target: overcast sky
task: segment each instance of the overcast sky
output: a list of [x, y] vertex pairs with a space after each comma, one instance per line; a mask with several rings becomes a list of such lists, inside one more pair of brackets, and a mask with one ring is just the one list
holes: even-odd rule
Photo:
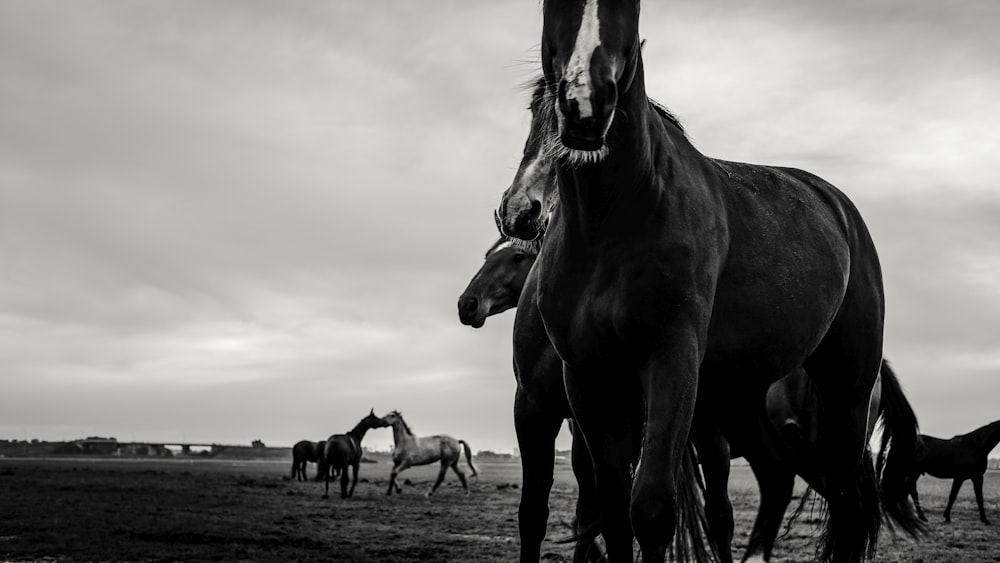
[[[538, 72], [539, 2], [337, 0], [288, 2], [0, 0], [0, 437], [60, 440], [99, 434], [125, 440], [174, 440], [285, 445], [348, 430], [369, 411], [400, 410], [418, 434], [450, 433], [480, 449], [513, 450], [511, 342], [512, 311], [491, 319], [478, 331], [459, 324], [455, 303], [495, 236], [491, 214], [516, 167], [528, 127], [524, 83]], [[886, 356], [893, 362], [926, 433], [949, 438], [1000, 418], [1000, 39], [1000, 4], [994, 0], [901, 0], [817, 2], [683, 0], [644, 3], [641, 23], [649, 94], [676, 112], [703, 153], [720, 158], [804, 168], [822, 176], [851, 196], [868, 222], [881, 256], [887, 293]], [[365, 441], [370, 448], [391, 445], [391, 432], [375, 430]]]

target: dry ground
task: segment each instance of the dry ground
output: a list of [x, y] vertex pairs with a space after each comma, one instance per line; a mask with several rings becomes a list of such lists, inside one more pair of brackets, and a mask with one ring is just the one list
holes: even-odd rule
[[[289, 480], [289, 464], [274, 461], [242, 462], [168, 460], [0, 459], [0, 561], [97, 561], [510, 561], [517, 557], [516, 509], [519, 497], [520, 469], [518, 464], [478, 462], [481, 473], [471, 496], [465, 496], [452, 473], [436, 497], [424, 498], [437, 470], [433, 467], [413, 468], [401, 474], [411, 482], [402, 496], [385, 496], [390, 466], [384, 459], [378, 464], [362, 464], [362, 479], [352, 500], [321, 499], [321, 484]], [[934, 536], [920, 543], [884, 536], [877, 560], [889, 562], [1000, 562], [1000, 471], [987, 473], [988, 514], [995, 524], [987, 527], [979, 523], [970, 485], [966, 484], [953, 511], [953, 524], [940, 522], [950, 483], [929, 478], [920, 480], [921, 501], [932, 519]], [[756, 508], [756, 488], [747, 467], [734, 467], [731, 492], [738, 520], [734, 551], [741, 554]], [[575, 485], [568, 465], [558, 465], [551, 503], [549, 539], [566, 536], [575, 497]], [[808, 513], [779, 541], [775, 561], [794, 562], [812, 561], [814, 532]], [[546, 561], [569, 561], [570, 546], [548, 542], [543, 547]]]

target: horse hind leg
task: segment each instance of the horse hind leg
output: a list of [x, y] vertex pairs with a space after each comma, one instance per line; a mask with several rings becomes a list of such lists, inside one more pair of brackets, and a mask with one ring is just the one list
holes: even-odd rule
[[455, 472], [459, 479], [464, 489], [467, 496], [471, 494], [464, 471], [459, 467], [459, 461], [457, 458], [454, 463], [451, 464], [451, 469]]
[[881, 511], [874, 469], [867, 448], [867, 421], [870, 395], [881, 365], [881, 321], [865, 326], [854, 326], [838, 318], [831, 327], [817, 349], [807, 360], [804, 367], [818, 388], [823, 405], [819, 418], [818, 444], [803, 461], [807, 466], [805, 475], [813, 475], [812, 485], [827, 500], [828, 512], [821, 559], [827, 561], [857, 562], [873, 555], [881, 526]]
[[951, 510], [963, 483], [964, 483], [964, 478], [954, 478], [949, 497], [944, 513], [944, 520], [947, 524], [951, 522]]
[[764, 464], [762, 468], [758, 462], [758, 468], [751, 464], [757, 478], [760, 491], [760, 502], [757, 515], [748, 545], [745, 559], [749, 561], [755, 556], [759, 557], [761, 561], [769, 561], [787, 508], [791, 501], [795, 479], [795, 474], [778, 464]]
[[916, 478], [910, 483], [910, 495], [912, 498], [915, 509], [919, 519], [922, 521], [927, 522], [927, 519], [923, 511], [919, 500], [919, 496], [916, 485]]
[[[360, 462], [353, 464], [353, 476], [351, 484], [350, 489], [347, 494], [347, 498], [353, 497], [353, 494], [358, 481], [358, 477]], [[347, 473], [347, 469], [345, 466], [344, 472], [345, 477]]]
[[435, 481], [431, 489], [427, 492], [425, 496], [430, 496], [434, 494], [443, 481], [448, 468], [449, 464], [446, 460], [442, 459], [439, 472]]
[[349, 497], [348, 490], [349, 477], [349, 473], [348, 468], [351, 466], [343, 466], [340, 476], [341, 494], [341, 498], [345, 499]]
[[986, 525], [990, 524], [989, 519], [988, 521], [984, 507], [983, 488], [983, 476], [982, 475], [972, 478], [972, 481], [975, 495], [978, 506], [981, 522]]

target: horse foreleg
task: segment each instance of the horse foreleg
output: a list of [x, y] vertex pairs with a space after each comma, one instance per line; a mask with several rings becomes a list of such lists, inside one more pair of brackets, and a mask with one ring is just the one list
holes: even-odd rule
[[395, 464], [391, 472], [389, 486], [387, 491], [387, 495], [391, 495], [394, 489], [400, 495], [402, 491], [397, 481], [397, 475], [410, 465], [404, 461], [400, 461]]
[[[574, 563], [585, 563], [603, 560], [603, 552], [596, 540], [600, 530], [600, 512], [599, 499], [595, 481], [594, 468], [586, 442], [575, 422], [571, 420], [569, 424], [572, 436], [571, 457], [573, 472], [578, 484], [578, 493], [574, 531], [576, 538], [573, 559]], [[522, 535], [522, 546], [524, 540]]]
[[675, 537], [675, 528], [680, 522], [683, 534], [691, 536], [696, 547], [702, 545], [700, 530], [693, 534], [686, 524], [697, 525], [678, 509], [704, 510], [702, 506], [682, 506], [682, 500], [695, 497], [687, 494], [694, 483], [680, 482], [694, 412], [700, 360], [696, 338], [692, 335], [688, 338], [678, 338], [677, 345], [667, 347], [656, 357], [651, 358], [640, 371], [640, 385], [646, 400], [646, 421], [642, 444], [642, 454], [633, 483], [631, 509], [632, 526], [639, 544], [644, 563], [658, 563], [664, 561], [666, 552], [672, 541], [681, 542], [683, 538]]
[[521, 456], [522, 476], [522, 485], [520, 502], [518, 508], [518, 526], [521, 545], [520, 550], [520, 561], [539, 562], [541, 544], [545, 536], [547, 519], [549, 514], [548, 499], [553, 481], [555, 441], [562, 422], [561, 417], [549, 415], [530, 402], [521, 389], [515, 394], [514, 409], [514, 421], [517, 440]]
[[990, 522], [988, 521], [984, 507], [983, 490], [983, 475], [971, 478], [973, 485], [975, 495], [979, 510], [981, 522], [989, 526]]
[[[564, 364], [564, 379], [567, 395], [576, 421], [590, 448], [601, 515], [601, 530], [605, 540], [608, 558], [612, 562], [631, 562], [633, 558], [632, 531], [629, 522], [630, 463], [635, 459], [632, 449], [632, 430], [629, 410], [635, 403], [634, 398], [625, 389], [630, 386], [604, 372], [597, 370], [581, 370]], [[659, 531], [673, 530], [670, 526]]]
[[944, 519], [946, 523], [951, 523], [950, 513], [958, 493], [961, 487], [964, 482], [964, 478], [954, 478], [949, 497], [949, 499], [944, 512]]
[[459, 460], [458, 459], [450, 466], [459, 479], [464, 489], [467, 496], [471, 494], [467, 481], [465, 474], [459, 466]]
[[717, 426], [707, 422], [704, 426], [697, 424], [698, 429], [693, 430], [693, 439], [696, 445], [705, 481], [705, 509], [709, 539], [715, 547], [721, 563], [732, 563], [731, 547], [734, 530], [733, 508], [728, 495], [728, 485], [730, 470], [730, 453], [728, 443]]

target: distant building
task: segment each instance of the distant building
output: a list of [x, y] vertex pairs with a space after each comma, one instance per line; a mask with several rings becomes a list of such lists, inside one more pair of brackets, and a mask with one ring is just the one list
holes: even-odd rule
[[88, 438], [75, 442], [83, 455], [111, 455], [117, 453], [119, 449], [119, 444], [115, 438], [88, 437]]

